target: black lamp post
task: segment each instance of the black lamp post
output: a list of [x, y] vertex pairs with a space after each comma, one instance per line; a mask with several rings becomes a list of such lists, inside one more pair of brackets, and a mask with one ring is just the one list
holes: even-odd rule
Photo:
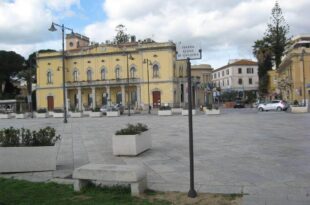
[[128, 59], [132, 60], [134, 59], [128, 52], [125, 54], [123, 55], [126, 55], [127, 59], [127, 84], [128, 100], [127, 104], [128, 108], [128, 116], [130, 116], [130, 103], [131, 105], [130, 100], [131, 100], [130, 95], [130, 90], [129, 86], [130, 88], [129, 77], [129, 66]]
[[147, 77], [148, 91], [148, 113], [151, 114], [151, 108], [150, 101], [150, 97], [149, 82], [149, 65], [152, 65], [151, 61], [148, 59], [144, 59], [143, 63], [146, 63], [147, 65]]
[[49, 31], [53, 32], [58, 30], [54, 27], [56, 26], [60, 28], [61, 28], [62, 34], [62, 65], [63, 79], [62, 77], [63, 85], [63, 98], [64, 116], [64, 123], [67, 123], [67, 114], [66, 101], [66, 97], [65, 90], [66, 92], [65, 77], [65, 59], [64, 42], [64, 36], [65, 30], [70, 30], [72, 33], [73, 35], [73, 29], [65, 27], [64, 24], [60, 25], [53, 22], [50, 28], [49, 27]]
[[305, 69], [304, 56], [306, 52], [305, 53], [305, 49], [303, 49], [301, 55], [300, 60], [302, 61], [303, 69], [303, 93], [304, 101], [303, 105], [306, 106], [306, 92], [305, 77]]
[[31, 118], [33, 118], [32, 103], [32, 94], [31, 96], [32, 92], [32, 64], [33, 58], [30, 58], [28, 61], [23, 63], [24, 68], [25, 67], [29, 66], [28, 71], [26, 71], [26, 75], [28, 79], [27, 80], [27, 85], [28, 97], [27, 95], [28, 107], [29, 111], [31, 114]]

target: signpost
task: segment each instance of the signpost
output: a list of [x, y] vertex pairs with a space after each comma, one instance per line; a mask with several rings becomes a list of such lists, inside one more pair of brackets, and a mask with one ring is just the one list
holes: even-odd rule
[[192, 93], [191, 72], [191, 64], [190, 60], [201, 59], [201, 50], [199, 45], [198, 44], [194, 44], [178, 42], [176, 46], [177, 56], [177, 60], [187, 60], [187, 70], [188, 92], [188, 107], [189, 135], [189, 147], [190, 169], [190, 189], [188, 193], [188, 197], [194, 198], [197, 196], [197, 192], [195, 191], [194, 184], [194, 164], [193, 143], [193, 134], [192, 113]]

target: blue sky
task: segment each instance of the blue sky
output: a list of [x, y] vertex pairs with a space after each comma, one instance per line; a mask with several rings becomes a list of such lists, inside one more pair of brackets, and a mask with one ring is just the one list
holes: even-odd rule
[[[275, 0], [183, 0], [181, 4], [179, 0], [75, 0], [0, 0], [0, 50], [12, 50], [26, 57], [32, 52], [42, 49], [61, 49], [61, 32], [52, 33], [47, 30], [50, 26], [52, 21], [74, 29], [74, 31], [90, 37], [90, 40], [101, 43], [107, 40], [112, 40], [115, 35], [115, 27], [120, 24], [125, 25], [129, 34], [136, 35], [137, 39], [153, 38], [156, 42], [163, 42], [171, 40], [175, 42], [184, 41], [202, 44], [203, 59], [199, 61], [194, 61], [193, 64], [206, 63], [216, 68], [226, 65], [229, 59], [238, 59], [245, 58], [255, 60], [252, 54], [252, 46], [255, 40], [262, 38], [267, 26]], [[286, 20], [290, 27], [290, 36], [310, 33], [310, 24], [305, 20], [310, 18], [310, 0], [278, 0]]]

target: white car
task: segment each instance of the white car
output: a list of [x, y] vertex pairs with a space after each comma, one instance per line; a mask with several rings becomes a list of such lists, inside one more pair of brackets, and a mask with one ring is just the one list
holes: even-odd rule
[[260, 111], [265, 111], [274, 110], [278, 111], [287, 110], [289, 106], [287, 102], [282, 100], [274, 100], [270, 102], [260, 103], [257, 108], [259, 112]]

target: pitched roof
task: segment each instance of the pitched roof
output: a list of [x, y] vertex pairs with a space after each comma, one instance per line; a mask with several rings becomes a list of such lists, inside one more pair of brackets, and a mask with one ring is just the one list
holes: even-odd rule
[[228, 64], [213, 71], [214, 72], [218, 71], [219, 70], [223, 70], [221, 69], [227, 68], [233, 66], [248, 66], [246, 65], [253, 66], [258, 65], [258, 63], [250, 60], [242, 59], [240, 60], [238, 60], [232, 63]]

